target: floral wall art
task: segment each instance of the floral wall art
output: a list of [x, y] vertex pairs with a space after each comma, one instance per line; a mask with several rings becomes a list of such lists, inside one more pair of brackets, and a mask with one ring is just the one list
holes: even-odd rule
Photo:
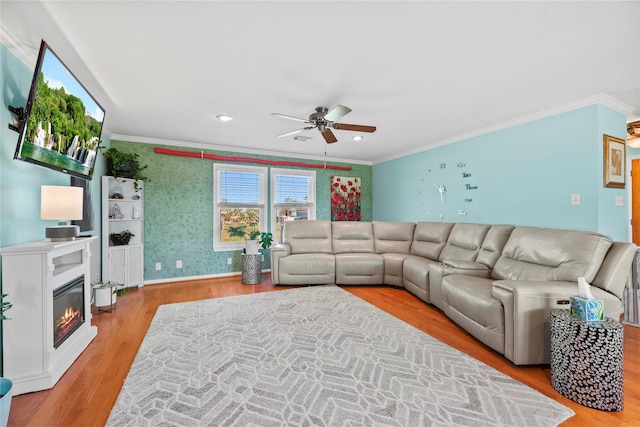
[[360, 221], [361, 217], [360, 206], [361, 191], [360, 189], [361, 183], [359, 178], [331, 176], [331, 221]]

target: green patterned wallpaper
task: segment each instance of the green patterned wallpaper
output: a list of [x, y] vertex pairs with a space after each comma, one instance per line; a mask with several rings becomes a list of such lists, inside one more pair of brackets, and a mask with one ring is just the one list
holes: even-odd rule
[[[175, 278], [221, 274], [240, 271], [241, 251], [213, 252], [213, 160], [157, 154], [153, 148], [158, 147], [181, 151], [201, 151], [196, 149], [112, 140], [110, 145], [126, 152], [138, 153], [143, 163], [149, 165], [144, 174], [150, 179], [145, 184], [144, 212], [145, 216], [145, 281], [166, 280]], [[342, 163], [338, 165], [351, 167], [352, 171], [340, 171], [325, 169], [316, 169], [317, 219], [330, 219], [330, 196], [331, 176], [335, 175], [361, 178], [361, 221], [372, 221], [372, 167], [368, 165], [348, 164]], [[208, 150], [203, 153], [230, 156], [252, 157], [273, 160], [298, 161], [323, 164], [319, 161]], [[264, 269], [270, 268], [268, 251], [262, 251], [265, 255]], [[180, 269], [175, 268], [176, 260], [182, 260], [184, 266]], [[162, 270], [156, 272], [155, 265], [162, 262]], [[233, 260], [233, 265], [226, 265], [229, 257]]]

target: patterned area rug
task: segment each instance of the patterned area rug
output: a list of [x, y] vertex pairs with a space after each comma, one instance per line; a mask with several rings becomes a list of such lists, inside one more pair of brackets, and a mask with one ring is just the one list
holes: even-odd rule
[[107, 426], [402, 426], [554, 426], [571, 417], [573, 411], [531, 388], [452, 348], [336, 286], [317, 286], [160, 306], [155, 316], [128, 375], [108, 421]]

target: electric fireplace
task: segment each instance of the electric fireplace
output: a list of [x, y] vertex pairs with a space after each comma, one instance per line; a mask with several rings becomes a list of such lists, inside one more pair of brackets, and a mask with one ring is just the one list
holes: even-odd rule
[[53, 291], [53, 310], [54, 342], [54, 348], [58, 348], [66, 339], [84, 323], [84, 300], [84, 276], [80, 276], [63, 285]]

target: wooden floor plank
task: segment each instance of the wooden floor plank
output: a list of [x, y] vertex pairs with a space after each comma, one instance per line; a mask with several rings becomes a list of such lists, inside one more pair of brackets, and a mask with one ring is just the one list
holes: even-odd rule
[[[141, 343], [159, 305], [181, 302], [285, 289], [290, 287], [273, 287], [267, 273], [259, 285], [241, 285], [239, 276], [162, 284], [132, 290], [118, 300], [115, 311], [93, 315], [93, 322], [98, 328], [98, 335], [64, 375], [53, 389], [13, 397], [8, 427], [104, 426]], [[423, 302], [405, 290], [379, 286], [351, 286], [344, 289], [440, 340], [499, 370], [573, 409], [576, 415], [561, 425], [566, 426], [640, 426], [640, 328], [625, 325], [625, 393], [624, 410], [620, 412], [606, 412], [584, 407], [565, 398], [552, 388], [549, 366], [517, 367], [499, 354], [480, 343], [451, 321], [439, 310]]]

